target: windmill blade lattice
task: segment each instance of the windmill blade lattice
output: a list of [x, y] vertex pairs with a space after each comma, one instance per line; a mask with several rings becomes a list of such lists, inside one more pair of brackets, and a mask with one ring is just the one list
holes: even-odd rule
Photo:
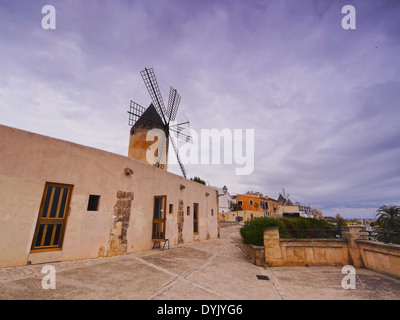
[[170, 88], [168, 104], [168, 114], [167, 112], [168, 118], [168, 122], [173, 121], [175, 120], [178, 108], [179, 108], [179, 104], [181, 100], [181, 96], [178, 94], [177, 90], [171, 87]]
[[[142, 71], [140, 73], [150, 96], [154, 107], [161, 120], [165, 134], [165, 141], [159, 141], [157, 150], [158, 155], [154, 160], [153, 165], [160, 167], [167, 163], [169, 147], [169, 142], [171, 143], [175, 152], [179, 165], [184, 177], [186, 178], [186, 171], [180, 159], [177, 147], [172, 136], [175, 134], [177, 138], [186, 142], [193, 142], [188, 126], [189, 126], [189, 121], [184, 122], [177, 124], [175, 121], [181, 98], [176, 89], [170, 88], [168, 104], [166, 109], [154, 72], [152, 68], [146, 68]], [[148, 108], [145, 108], [131, 100], [129, 114], [129, 125], [133, 126], [140, 118], [153, 122], [159, 125], [160, 122], [145, 116], [144, 114]]]
[[154, 72], [152, 68], [148, 69], [149, 68], [144, 68], [146, 69], [140, 72], [143, 80], [150, 95], [154, 106], [162, 119], [163, 120], [165, 125], [168, 124], [168, 123], [165, 117], [167, 113], [162, 97]]
[[130, 103], [130, 110], [128, 111], [129, 117], [129, 125], [132, 126], [133, 126], [138, 119], [142, 116], [146, 109], [146, 108], [143, 107], [135, 102], [131, 100]]
[[189, 121], [186, 121], [186, 122], [175, 124], [170, 125], [170, 131], [176, 134], [177, 138], [181, 140], [181, 141], [193, 143], [193, 140], [191, 134], [189, 130]]
[[173, 138], [169, 139], [169, 140], [171, 143], [174, 149], [174, 151], [176, 155], [178, 162], [179, 165], [181, 169], [182, 173], [185, 178], [187, 178], [186, 173], [186, 171], [179, 156], [179, 154], [176, 146], [174, 142]]

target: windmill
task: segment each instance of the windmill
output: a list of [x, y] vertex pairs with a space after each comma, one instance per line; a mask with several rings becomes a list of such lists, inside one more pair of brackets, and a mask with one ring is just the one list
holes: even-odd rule
[[291, 196], [288, 192], [287, 194], [285, 188], [282, 188], [282, 193], [279, 194], [278, 201], [282, 202], [285, 205], [293, 205], [293, 204], [290, 198], [291, 198]]
[[153, 165], [166, 170], [168, 156], [169, 142], [173, 146], [177, 159], [179, 165], [183, 175], [186, 179], [186, 171], [179, 156], [177, 148], [172, 135], [176, 135], [177, 138], [186, 142], [192, 142], [191, 136], [188, 130], [189, 121], [178, 123], [175, 121], [181, 98], [176, 89], [170, 86], [169, 97], [167, 107], [165, 105], [154, 72], [152, 68], [146, 68], [140, 73], [150, 96], [152, 101], [148, 108], [143, 107], [137, 103], [131, 100], [129, 114], [129, 125], [132, 125], [130, 143], [129, 156], [148, 163], [147, 159], [145, 155], [150, 149], [149, 143], [145, 143], [148, 131], [154, 129], [158, 129], [164, 132], [164, 139], [158, 141], [156, 150], [153, 153], [157, 155], [154, 159]]

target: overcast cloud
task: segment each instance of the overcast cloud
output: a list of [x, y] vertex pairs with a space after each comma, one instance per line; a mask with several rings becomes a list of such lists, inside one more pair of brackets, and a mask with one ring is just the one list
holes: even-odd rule
[[[120, 154], [127, 155], [129, 131], [127, 110], [131, 99], [145, 106], [151, 102], [139, 72], [146, 67], [153, 67], [166, 101], [170, 85], [176, 88], [182, 97], [177, 120], [189, 120], [193, 129], [200, 134], [200, 129], [255, 129], [255, 164], [253, 174], [245, 176], [235, 175], [235, 165], [186, 165], [188, 177], [199, 176], [215, 187], [226, 185], [232, 194], [254, 190], [276, 198], [284, 187], [293, 199], [322, 210], [325, 216], [339, 212], [346, 217], [372, 217], [379, 205], [400, 203], [400, 2], [396, 0], [327, 1], [307, 0], [218, 0], [198, 1], [180, 0], [112, 1], [108, 0], [62, 1], [0, 0], [0, 123]], [[356, 30], [344, 30], [341, 25], [343, 5], [352, 4], [356, 9]], [[56, 8], [56, 30], [42, 30], [42, 7], [49, 4]], [[180, 174], [178, 165], [171, 165], [169, 171]]]

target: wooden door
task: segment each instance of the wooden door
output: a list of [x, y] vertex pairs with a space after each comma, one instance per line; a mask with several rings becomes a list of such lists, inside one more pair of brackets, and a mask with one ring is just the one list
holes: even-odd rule
[[155, 196], [154, 199], [153, 223], [152, 230], [152, 241], [156, 241], [165, 240], [165, 232], [166, 224], [165, 226], [166, 218], [166, 214], [165, 210], [166, 206], [166, 196]]
[[199, 231], [199, 220], [198, 203], [194, 203], [193, 210], [193, 231], [194, 235], [198, 235]]
[[37, 223], [31, 248], [31, 251], [44, 251], [61, 250], [68, 213], [69, 206], [72, 190], [72, 186], [68, 185], [52, 183], [46, 183], [41, 203]]

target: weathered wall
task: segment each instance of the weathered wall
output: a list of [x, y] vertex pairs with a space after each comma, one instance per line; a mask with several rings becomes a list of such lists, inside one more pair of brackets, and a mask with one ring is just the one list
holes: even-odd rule
[[[82, 259], [151, 249], [153, 244], [151, 240], [154, 196], [167, 195], [166, 216], [166, 235], [171, 245], [178, 244], [178, 237], [182, 243], [218, 237], [217, 214], [217, 196], [215, 190], [131, 158], [68, 142], [0, 125], [0, 148], [1, 152], [0, 163], [0, 267], [22, 265], [27, 264], [28, 260], [33, 263], [54, 260], [65, 260]], [[46, 182], [60, 183], [73, 185], [69, 214], [61, 252], [29, 254], [35, 229], [44, 188]], [[199, 202], [199, 236], [193, 236], [193, 209], [188, 217], [184, 211], [184, 224], [179, 237], [178, 215], [179, 201], [183, 201], [183, 209]], [[89, 194], [101, 195], [99, 211], [87, 211]], [[132, 168], [133, 174], [129, 175], [125, 174], [125, 168]], [[173, 204], [173, 212], [168, 214], [169, 204]]]
[[246, 244], [242, 246], [244, 250], [250, 258], [253, 264], [259, 266], [265, 266], [265, 250], [263, 246], [255, 246], [250, 244]]
[[[168, 133], [165, 129], [163, 122], [160, 116], [153, 105], [152, 103], [134, 124], [130, 131], [130, 136], [128, 152], [128, 157], [144, 162], [144, 163], [154, 165], [167, 171], [168, 151], [168, 139], [165, 139], [167, 137]], [[152, 163], [148, 163], [147, 154], [149, 150], [150, 153], [154, 152], [154, 156], [160, 156], [161, 160], [161, 163], [154, 160], [153, 158]], [[156, 134], [157, 138], [152, 139], [148, 134], [151, 130], [155, 130], [151, 133]], [[160, 147], [162, 151], [158, 154]], [[152, 141], [148, 141], [148, 137]], [[164, 139], [160, 139], [162, 136]]]
[[[162, 142], [154, 141], [147, 141], [147, 135], [150, 129], [142, 128], [135, 128], [135, 133], [130, 135], [128, 153], [128, 157], [135, 159], [148, 164], [147, 153], [149, 149], [154, 149], [154, 156], [158, 156], [158, 146], [162, 146]], [[151, 163], [149, 164], [157, 166], [162, 169], [167, 170], [167, 164], [168, 158], [166, 155], [168, 152], [168, 144], [169, 143], [165, 142], [166, 146], [162, 147], [162, 156], [160, 153], [160, 157], [164, 163], [163, 164], [157, 163]]]
[[281, 239], [280, 242], [282, 259], [282, 263], [287, 266], [301, 266], [308, 265], [306, 266], [325, 265], [346, 265], [350, 263], [347, 242], [346, 240], [332, 239], [333, 240], [325, 239], [295, 239], [297, 240], [289, 239]]
[[390, 244], [378, 243], [370, 241], [362, 240], [357, 240], [360, 249], [360, 253], [364, 267], [382, 273], [400, 278], [400, 245], [394, 245]]
[[327, 265], [346, 265], [352, 262], [349, 252], [349, 247], [347, 239], [280, 239], [278, 227], [268, 227], [264, 234], [264, 243], [266, 264], [270, 266], [304, 266]]
[[326, 265], [352, 265], [356, 267], [362, 267], [387, 274], [396, 277], [400, 277], [400, 245], [386, 244], [365, 240], [365, 233], [363, 228], [355, 227], [345, 227], [342, 231], [343, 239], [280, 239], [278, 227], [270, 227], [265, 230], [264, 237], [265, 264], [269, 266], [303, 266]]
[[109, 249], [108, 256], [116, 256], [121, 255], [127, 253], [127, 231], [128, 231], [131, 212], [131, 203], [134, 198], [134, 194], [131, 192], [117, 191], [117, 201], [114, 207], [114, 220], [111, 228], [109, 245]]
[[238, 215], [244, 219], [240, 223], [244, 223], [249, 220], [260, 217], [264, 217], [264, 213], [262, 211], [258, 211], [240, 210], [241, 211], [237, 211], [223, 212], [225, 213], [219, 212], [218, 215], [218, 219], [221, 221], [236, 221], [236, 218]]

